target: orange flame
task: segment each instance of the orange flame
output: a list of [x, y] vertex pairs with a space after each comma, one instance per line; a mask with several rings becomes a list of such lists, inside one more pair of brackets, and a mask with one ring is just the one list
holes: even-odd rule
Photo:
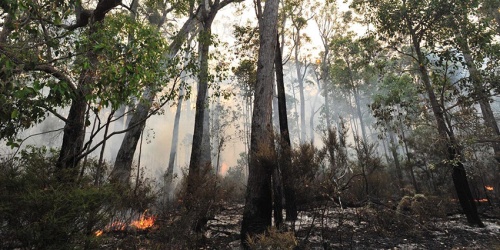
[[131, 226], [136, 228], [142, 230], [152, 227], [154, 224], [155, 220], [154, 216], [146, 216], [143, 214], [142, 214], [139, 220], [134, 221], [130, 224]]
[[123, 231], [125, 230], [127, 226], [124, 222], [119, 221], [115, 221], [105, 227], [106, 230], [109, 231]]
[[[153, 227], [156, 218], [153, 216], [147, 216], [145, 215], [147, 211], [147, 209], [140, 217], [138, 220], [135, 220], [131, 222], [129, 226], [135, 228], [139, 230], [144, 230]], [[126, 230], [128, 226], [123, 222], [117, 221], [115, 221], [105, 226], [104, 230], [99, 229], [94, 233], [96, 237], [102, 236], [104, 232], [115, 231], [124, 231]]]
[[485, 189], [488, 191], [493, 191], [494, 190], [493, 186], [485, 186]]

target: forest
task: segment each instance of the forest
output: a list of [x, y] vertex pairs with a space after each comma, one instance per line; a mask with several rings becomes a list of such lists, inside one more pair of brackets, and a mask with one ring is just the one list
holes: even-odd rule
[[492, 0], [138, 0], [0, 0], [0, 249], [500, 249], [500, 1]]

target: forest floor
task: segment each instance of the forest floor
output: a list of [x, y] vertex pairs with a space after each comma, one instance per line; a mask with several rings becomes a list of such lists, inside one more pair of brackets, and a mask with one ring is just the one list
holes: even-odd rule
[[[318, 206], [300, 212], [298, 220], [293, 227], [288, 221], [285, 225], [288, 229], [295, 229], [297, 249], [462, 249], [500, 249], [500, 207], [484, 206], [479, 208], [485, 227], [481, 228], [468, 226], [464, 216], [458, 213], [452, 213], [437, 217], [422, 211], [417, 215], [404, 212], [378, 205], [371, 204], [363, 207], [342, 209], [338, 207], [332, 209], [331, 206]], [[243, 205], [226, 205], [213, 219], [209, 220], [207, 229], [203, 235], [193, 238], [196, 243], [181, 248], [196, 249], [240, 249], [240, 237], [239, 233], [243, 210]], [[165, 238], [157, 229], [146, 233], [117, 237], [108, 234], [108, 242], [114, 241], [101, 249], [179, 249], [181, 245], [158, 244], [157, 241]], [[109, 240], [111, 236], [115, 240]]]

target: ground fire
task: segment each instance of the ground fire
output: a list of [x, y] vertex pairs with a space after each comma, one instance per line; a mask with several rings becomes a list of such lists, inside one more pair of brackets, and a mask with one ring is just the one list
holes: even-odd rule
[[135, 220], [131, 222], [131, 223], [127, 225], [126, 223], [120, 221], [116, 221], [112, 222], [105, 226], [105, 228], [101, 230], [102, 229], [98, 230], [93, 234], [98, 237], [102, 235], [104, 232], [121, 231], [126, 231], [128, 227], [137, 230], [144, 230], [150, 228], [154, 226], [155, 218], [155, 216], [146, 216], [147, 210], [140, 216], [138, 220]]
[[485, 186], [485, 189], [488, 191], [493, 191], [494, 190], [493, 186]]

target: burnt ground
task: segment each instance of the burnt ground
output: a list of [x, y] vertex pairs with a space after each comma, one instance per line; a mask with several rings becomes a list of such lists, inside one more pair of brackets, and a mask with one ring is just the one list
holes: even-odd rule
[[[436, 214], [432, 211], [410, 212], [373, 204], [361, 207], [355, 208], [343, 208], [327, 206], [306, 209], [308, 210], [299, 212], [299, 218], [294, 227], [288, 221], [285, 227], [289, 230], [295, 229], [297, 249], [500, 249], [500, 208], [491, 206], [480, 207], [481, 217], [485, 225], [484, 229], [467, 225], [465, 217], [457, 212], [442, 215]], [[173, 234], [182, 234], [182, 230], [165, 231], [157, 228], [147, 232], [129, 234], [107, 235], [100, 249], [240, 249], [239, 232], [243, 209], [243, 205], [225, 205], [208, 223], [207, 229], [204, 233], [183, 238], [184, 244], [164, 242]]]
[[[482, 218], [486, 227], [482, 228], [467, 226], [465, 216], [458, 214], [449, 215], [445, 217], [437, 218], [428, 217], [424, 220], [413, 215], [398, 214], [395, 210], [385, 208], [381, 209], [367, 207], [360, 208], [332, 209], [315, 209], [314, 211], [300, 212], [299, 221], [295, 224], [298, 245], [299, 249], [500, 249], [500, 211], [496, 210], [491, 207], [484, 209]], [[208, 240], [205, 249], [237, 249], [239, 245], [239, 221], [241, 221], [242, 207], [238, 210], [231, 209], [216, 216], [215, 220], [209, 221]]]

